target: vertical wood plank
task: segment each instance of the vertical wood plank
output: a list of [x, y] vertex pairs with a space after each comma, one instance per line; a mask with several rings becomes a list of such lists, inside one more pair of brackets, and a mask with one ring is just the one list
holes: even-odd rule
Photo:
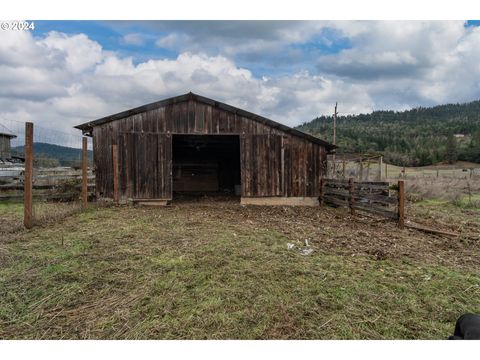
[[281, 190], [281, 194], [282, 196], [286, 196], [285, 176], [285, 153], [284, 140], [284, 136], [281, 136], [281, 160], [280, 158], [281, 164], [281, 186], [280, 184]]
[[167, 134], [165, 140], [165, 147], [164, 145], [165, 152], [164, 159], [166, 159], [166, 165], [167, 167], [165, 172], [166, 190], [164, 194], [165, 198], [170, 199], [172, 199], [173, 194], [172, 173], [172, 158], [173, 154], [172, 151], [172, 138], [171, 134]]
[[405, 228], [404, 227], [405, 210], [404, 208], [405, 204], [404, 191], [404, 182], [405, 181], [402, 180], [398, 181], [398, 227], [401, 229]]
[[25, 150], [24, 154], [25, 158], [24, 183], [24, 224], [25, 228], [29, 229], [33, 227], [32, 197], [33, 175], [33, 123], [27, 122], [25, 125]]
[[112, 144], [112, 156], [113, 176], [113, 195], [114, 201], [117, 205], [119, 201], [118, 182], [118, 148], [116, 144]]
[[320, 207], [324, 205], [324, 179], [322, 178], [320, 179], [319, 190], [319, 203]]
[[87, 137], [83, 137], [82, 140], [82, 206], [84, 209], [87, 208], [88, 196], [88, 160], [87, 151], [88, 141]]
[[349, 202], [350, 212], [352, 216], [355, 215], [354, 203], [355, 201], [354, 195], [355, 193], [355, 185], [354, 180], [355, 179], [351, 178], [349, 180]]
[[383, 171], [383, 167], [382, 163], [383, 161], [383, 157], [381, 156], [379, 156], [378, 161], [379, 172], [378, 175], [378, 181], [382, 181], [383, 176], [382, 171]]

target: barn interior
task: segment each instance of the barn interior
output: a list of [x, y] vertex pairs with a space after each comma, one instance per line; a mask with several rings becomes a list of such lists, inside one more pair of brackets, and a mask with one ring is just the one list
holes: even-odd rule
[[218, 195], [240, 196], [240, 145], [239, 136], [235, 135], [173, 135], [172, 142], [172, 160], [173, 196], [186, 195], [190, 196], [203, 195], [213, 196]]

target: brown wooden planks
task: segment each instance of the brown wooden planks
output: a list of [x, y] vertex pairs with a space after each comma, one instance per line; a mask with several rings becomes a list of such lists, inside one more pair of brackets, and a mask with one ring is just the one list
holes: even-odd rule
[[[395, 219], [402, 218], [394, 209], [389, 208], [390, 205], [396, 205], [400, 202], [399, 199], [390, 196], [389, 189], [389, 184], [385, 182], [354, 182], [353, 179], [346, 180], [330, 179], [323, 179], [322, 183], [324, 187], [323, 195], [320, 201], [330, 202], [336, 205], [342, 205], [351, 207], [350, 208], [353, 215], [356, 210], [360, 210], [373, 213], [385, 217]], [[348, 200], [345, 204], [345, 200]]]
[[[96, 190], [99, 197], [113, 197], [111, 144], [116, 143], [119, 147], [119, 191], [122, 199], [138, 196], [171, 196], [171, 183], [165, 179], [170, 178], [171, 160], [171, 134], [236, 134], [241, 136], [241, 180], [242, 196], [319, 196], [319, 185], [321, 177], [325, 174], [326, 150], [320, 145], [268, 126], [261, 122], [214, 106], [190, 99], [187, 101], [171, 104], [96, 127], [93, 131], [96, 175]], [[150, 174], [141, 169], [145, 166], [149, 167]], [[153, 140], [152, 136], [157, 137], [158, 143]], [[168, 144], [168, 149], [161, 144]]]
[[25, 148], [24, 183], [24, 224], [25, 228], [29, 229], [33, 227], [33, 160], [33, 137], [34, 125], [30, 122], [25, 122]]

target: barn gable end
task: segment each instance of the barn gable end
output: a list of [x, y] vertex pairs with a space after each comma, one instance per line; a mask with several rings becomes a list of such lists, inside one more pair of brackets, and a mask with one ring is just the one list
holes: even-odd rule
[[[210, 139], [203, 146], [225, 146], [217, 152], [237, 154], [234, 150], [216, 140], [215, 136], [226, 135], [238, 137], [240, 173], [238, 179], [242, 198], [296, 197], [315, 198], [319, 195], [320, 178], [324, 175], [326, 167], [326, 155], [334, 146], [317, 138], [240, 109], [190, 93], [181, 96], [154, 103], [77, 126], [85, 133], [93, 136], [97, 197], [113, 198], [113, 180], [112, 145], [117, 144], [119, 164], [119, 195], [121, 199], [171, 199], [174, 188], [172, 178], [177, 177], [172, 149], [172, 145], [180, 135], [188, 135], [187, 140], [193, 144], [204, 139]], [[213, 160], [219, 161], [219, 168], [226, 167], [230, 161], [219, 156]], [[209, 161], [201, 161], [197, 159], [197, 163], [203, 162], [205, 170]], [[211, 158], [214, 152], [207, 152]], [[219, 178], [219, 182], [226, 181]]]

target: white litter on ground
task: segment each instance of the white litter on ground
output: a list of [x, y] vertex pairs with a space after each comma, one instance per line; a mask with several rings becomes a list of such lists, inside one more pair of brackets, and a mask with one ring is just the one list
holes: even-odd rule
[[306, 256], [310, 255], [314, 250], [311, 248], [305, 248], [301, 250], [300, 254]]

